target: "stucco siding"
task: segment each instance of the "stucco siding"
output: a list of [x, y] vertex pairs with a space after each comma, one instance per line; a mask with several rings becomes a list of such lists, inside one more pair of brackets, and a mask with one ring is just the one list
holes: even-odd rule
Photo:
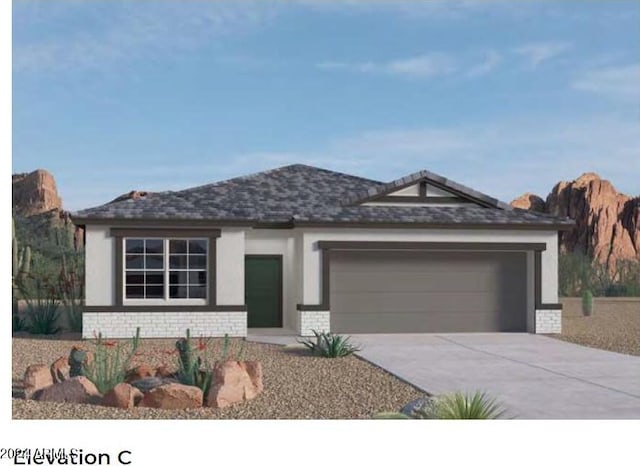
[[244, 266], [245, 244], [245, 232], [243, 229], [231, 228], [224, 228], [221, 232], [221, 236], [217, 239], [216, 250], [217, 261], [216, 270], [216, 283], [217, 305], [239, 305], [244, 304]]
[[86, 305], [92, 305], [109, 306], [115, 304], [115, 275], [114, 271], [115, 263], [115, 239], [109, 235], [110, 227], [106, 226], [87, 225], [85, 232], [85, 299]]

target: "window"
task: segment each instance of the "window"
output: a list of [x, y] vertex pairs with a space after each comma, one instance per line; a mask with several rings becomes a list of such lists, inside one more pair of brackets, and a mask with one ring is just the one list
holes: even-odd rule
[[124, 300], [162, 300], [166, 301], [175, 300], [194, 300], [198, 302], [205, 302], [207, 295], [208, 271], [207, 267], [208, 249], [208, 239], [202, 238], [174, 238], [168, 239], [146, 238], [124, 238]]

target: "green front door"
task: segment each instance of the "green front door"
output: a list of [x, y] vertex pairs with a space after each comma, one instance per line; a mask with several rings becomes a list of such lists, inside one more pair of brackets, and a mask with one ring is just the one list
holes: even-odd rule
[[248, 314], [248, 327], [260, 328], [273, 327], [282, 327], [282, 256], [260, 255], [245, 256], [245, 298]]

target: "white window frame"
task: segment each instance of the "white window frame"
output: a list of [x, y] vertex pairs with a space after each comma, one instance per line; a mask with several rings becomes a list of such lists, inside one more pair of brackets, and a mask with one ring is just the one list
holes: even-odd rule
[[[124, 306], [171, 306], [182, 305], [189, 306], [208, 305], [211, 291], [209, 288], [209, 276], [212, 266], [209, 262], [211, 242], [209, 237], [154, 237], [131, 236], [122, 238], [122, 301]], [[126, 274], [127, 270], [126, 261], [126, 246], [127, 240], [148, 240], [146, 239], [163, 240], [164, 290], [164, 298], [126, 298]], [[169, 263], [170, 254], [169, 247], [169, 242], [173, 240], [202, 240], [206, 242], [207, 246], [207, 250], [205, 254], [206, 261], [207, 283], [205, 287], [206, 291], [206, 298], [169, 298], [169, 272], [170, 274]], [[152, 271], [155, 269], [146, 269], [145, 267], [144, 271]]]

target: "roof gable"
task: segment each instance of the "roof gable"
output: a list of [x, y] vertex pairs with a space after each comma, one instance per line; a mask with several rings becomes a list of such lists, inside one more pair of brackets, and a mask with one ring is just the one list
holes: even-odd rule
[[374, 187], [356, 194], [347, 199], [343, 205], [348, 206], [389, 204], [410, 204], [441, 205], [445, 204], [472, 205], [488, 208], [495, 208], [505, 210], [512, 210], [511, 206], [496, 199], [473, 189], [426, 170], [422, 170], [380, 186]]

